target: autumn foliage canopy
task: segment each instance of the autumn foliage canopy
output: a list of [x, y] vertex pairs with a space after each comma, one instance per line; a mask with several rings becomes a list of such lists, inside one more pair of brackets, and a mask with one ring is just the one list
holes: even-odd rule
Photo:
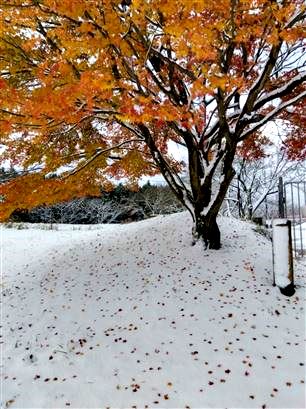
[[[281, 117], [288, 128], [288, 153], [295, 159], [305, 155], [305, 114], [303, 110], [305, 91], [305, 47], [304, 30], [305, 6], [302, 0], [175, 0], [1, 0], [0, 5], [0, 140], [3, 160], [21, 170], [21, 176], [1, 186], [1, 193], [5, 200], [1, 205], [1, 218], [6, 219], [14, 208], [24, 208], [79, 196], [99, 194], [99, 187], [111, 188], [111, 177], [126, 178], [133, 184], [142, 176], [161, 172], [174, 191], [198, 221], [200, 213], [205, 216], [213, 209], [214, 216], [233, 176], [232, 161], [242, 143], [258, 137], [258, 131], [271, 120]], [[190, 183], [187, 187], [179, 176], [183, 164], [176, 161], [169, 151], [169, 140], [187, 148]], [[217, 171], [221, 174], [219, 187], [212, 193], [212, 180]]]

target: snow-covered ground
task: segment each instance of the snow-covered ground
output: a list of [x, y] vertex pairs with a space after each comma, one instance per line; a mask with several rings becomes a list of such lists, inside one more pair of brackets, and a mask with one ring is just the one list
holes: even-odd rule
[[2, 228], [2, 348], [2, 402], [4, 407], [21, 408], [101, 408], [105, 407], [170, 408], [305, 408], [305, 283], [301, 261], [296, 270], [297, 293], [289, 299], [281, 295], [278, 288], [272, 287], [271, 243], [253, 230], [251, 225], [227, 218], [220, 220], [224, 247], [219, 251], [204, 251], [200, 242], [191, 247], [190, 220], [186, 212], [125, 225], [100, 225], [90, 230], [62, 227], [51, 231], [32, 228], [27, 230]]

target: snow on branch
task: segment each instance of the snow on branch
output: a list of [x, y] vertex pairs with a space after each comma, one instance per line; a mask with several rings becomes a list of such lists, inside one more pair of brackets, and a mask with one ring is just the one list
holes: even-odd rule
[[294, 14], [293, 15], [289, 20], [285, 26], [285, 28], [290, 28], [294, 26], [297, 22], [302, 21], [306, 16], [305, 7], [305, 5], [303, 10], [299, 10]]
[[241, 135], [239, 139], [239, 141], [241, 141], [245, 139], [251, 134], [268, 122], [273, 119], [276, 115], [286, 108], [296, 103], [305, 97], [306, 97], [306, 91], [303, 91], [303, 92], [288, 101], [283, 102], [274, 109], [255, 125], [247, 130], [243, 133]]
[[124, 145], [135, 142], [144, 142], [143, 139], [132, 139], [130, 140], [124, 141], [118, 144], [105, 149], [96, 149], [96, 153], [89, 158], [82, 166], [78, 167], [71, 172], [61, 178], [65, 179], [81, 171], [100, 156], [115, 149], [119, 149], [120, 148]]
[[277, 98], [280, 98], [286, 95], [299, 85], [304, 81], [306, 80], [306, 73], [300, 73], [300, 74], [296, 76], [279, 88], [276, 89], [268, 93], [263, 96], [256, 102], [254, 106], [254, 110], [257, 110], [267, 103]]

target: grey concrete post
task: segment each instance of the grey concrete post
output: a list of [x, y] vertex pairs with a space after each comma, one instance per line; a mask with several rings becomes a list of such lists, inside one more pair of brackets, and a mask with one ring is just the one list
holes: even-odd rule
[[293, 262], [292, 247], [291, 226], [291, 222], [286, 219], [273, 219], [272, 233], [273, 253], [273, 284], [278, 286], [282, 294], [289, 296], [295, 294], [294, 285]]

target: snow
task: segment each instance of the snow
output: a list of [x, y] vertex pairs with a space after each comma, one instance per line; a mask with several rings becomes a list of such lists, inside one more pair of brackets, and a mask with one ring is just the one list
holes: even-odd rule
[[304, 362], [305, 358], [305, 287], [302, 264], [297, 265], [295, 280], [297, 291], [291, 299], [281, 295], [277, 287], [272, 287], [272, 258], [271, 243], [253, 230], [252, 225], [227, 218], [219, 219], [224, 243], [221, 251], [205, 250], [200, 242], [192, 247], [191, 218], [186, 212], [124, 225], [101, 225], [89, 230], [85, 227], [57, 226], [57, 230], [42, 230], [38, 228], [23, 230], [2, 228], [2, 302], [3, 347], [2, 364], [2, 402], [4, 407], [21, 408], [100, 408], [105, 407], [200, 408], [300, 408], [305, 406]]

